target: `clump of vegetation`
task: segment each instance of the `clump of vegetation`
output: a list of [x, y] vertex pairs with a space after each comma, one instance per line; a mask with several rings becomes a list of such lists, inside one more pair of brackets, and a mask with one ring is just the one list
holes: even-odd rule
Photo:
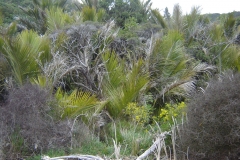
[[131, 121], [140, 125], [148, 124], [150, 121], [152, 115], [153, 109], [151, 106], [139, 106], [135, 103], [129, 103], [126, 108], [125, 110], [125, 114], [128, 116]]
[[0, 141], [5, 143], [2, 147], [3, 151], [6, 157], [12, 159], [25, 155], [37, 154], [50, 149], [58, 148], [67, 148], [70, 144], [70, 134], [71, 129], [70, 122], [66, 121], [59, 121], [56, 115], [57, 111], [55, 107], [51, 105], [50, 101], [51, 99], [48, 91], [46, 90], [30, 84], [26, 84], [19, 88], [15, 88], [10, 91], [6, 103], [1, 106], [0, 111], [1, 114], [0, 119], [3, 125], [0, 126], [1, 133], [1, 137]]
[[172, 118], [178, 118], [184, 116], [182, 115], [186, 115], [185, 111], [186, 107], [186, 104], [183, 102], [179, 102], [181, 103], [173, 104], [167, 103], [164, 108], [162, 108], [159, 116], [160, 120], [163, 120], [165, 122], [172, 122]]
[[[220, 74], [229, 69], [240, 72], [239, 21], [236, 17], [230, 14], [220, 17], [218, 21], [212, 22], [205, 16], [200, 13], [199, 7], [193, 7], [189, 14], [184, 15], [179, 4], [175, 5], [171, 14], [165, 9], [163, 17], [158, 9], [151, 8], [151, 1], [133, 0], [84, 0], [80, 2], [75, 0], [8, 0], [2, 0], [0, 10], [0, 159], [29, 158], [39, 159], [40, 154], [56, 155], [79, 154], [91, 154], [103, 157], [120, 159], [126, 156], [135, 160], [137, 155], [144, 153], [142, 157], [161, 159], [171, 159], [172, 155], [177, 160], [176, 133], [181, 130], [177, 123], [184, 122], [183, 115], [188, 115], [189, 119], [183, 126], [184, 130], [180, 132], [181, 148], [184, 152], [189, 145], [189, 152], [192, 159], [197, 159], [195, 155], [204, 153], [206, 158], [226, 156], [230, 158], [235, 154], [234, 145], [239, 146], [237, 134], [238, 112], [238, 82], [232, 79], [222, 78], [221, 87], [211, 82], [204, 94], [194, 98], [192, 103], [190, 95], [198, 91], [204, 91], [209, 79], [209, 75]], [[185, 101], [190, 99], [191, 103], [188, 108]], [[21, 12], [16, 8], [17, 4], [21, 6]], [[17, 21], [12, 21], [15, 16]]]
[[221, 159], [227, 157], [230, 159], [237, 159], [237, 155], [239, 155], [240, 143], [239, 128], [240, 118], [240, 109], [239, 105], [240, 101], [240, 74], [232, 75], [234, 74], [228, 74], [216, 80], [216, 78], [210, 82], [207, 88], [204, 93], [200, 93], [194, 96], [188, 105], [187, 116], [188, 121], [184, 126], [182, 130], [180, 135], [182, 147], [186, 150], [189, 146], [189, 153], [192, 159], [209, 159], [214, 160]]

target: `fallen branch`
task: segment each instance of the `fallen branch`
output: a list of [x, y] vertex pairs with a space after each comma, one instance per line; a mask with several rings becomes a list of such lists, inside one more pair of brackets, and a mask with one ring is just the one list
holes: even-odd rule
[[147, 150], [135, 160], [141, 160], [147, 157], [147, 156], [153, 152], [159, 147], [160, 150], [162, 147], [163, 147], [165, 142], [164, 141], [166, 137], [166, 135], [169, 135], [169, 132], [164, 132], [162, 133], [158, 136], [156, 140], [151, 147]]
[[55, 157], [51, 158], [47, 156], [42, 156], [41, 160], [64, 160], [73, 159], [80, 160], [78, 159], [85, 160], [105, 160], [101, 158], [96, 156], [88, 155], [70, 155], [68, 156]]

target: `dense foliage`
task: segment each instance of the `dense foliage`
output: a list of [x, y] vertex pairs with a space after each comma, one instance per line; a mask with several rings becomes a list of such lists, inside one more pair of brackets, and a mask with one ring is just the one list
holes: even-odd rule
[[206, 158], [214, 160], [221, 159], [224, 157], [228, 157], [231, 159], [237, 159], [239, 152], [240, 141], [239, 140], [239, 118], [240, 114], [239, 101], [239, 82], [240, 78], [239, 74], [235, 75], [228, 73], [223, 76], [218, 78], [221, 80], [211, 80], [207, 88], [204, 93], [200, 93], [194, 96], [189, 103], [187, 111], [188, 117], [188, 122], [183, 128], [181, 135], [181, 141], [185, 148], [189, 147], [189, 152], [192, 158], [190, 159], [201, 159]]
[[[183, 15], [180, 5], [175, 5], [171, 14], [166, 7], [163, 17], [158, 9], [151, 9], [151, 0], [143, 2], [139, 0], [84, 0], [80, 2], [72, 0], [35, 0], [29, 5], [29, 0], [19, 2], [9, 1], [0, 2], [5, 6], [12, 6], [12, 15], [6, 16], [9, 11], [2, 9], [0, 39], [0, 111], [1, 115], [0, 136], [0, 158], [5, 158], [11, 155], [11, 159], [27, 156], [36, 156], [40, 153], [60, 149], [66, 153], [82, 152], [88, 154], [110, 155], [114, 152], [115, 158], [120, 158], [121, 154], [125, 156], [135, 156], [142, 153], [150, 146], [153, 139], [161, 132], [161, 128], [168, 131], [172, 129], [171, 136], [166, 138], [166, 142], [175, 155], [177, 153], [175, 143], [179, 138], [174, 137], [174, 124], [176, 127], [178, 121], [188, 124], [189, 118], [192, 125], [183, 125], [189, 133], [201, 132], [202, 128], [196, 127], [192, 107], [192, 95], [199, 92], [208, 97], [215, 96], [214, 98], [200, 100], [201, 96], [198, 96], [194, 107], [204, 109], [201, 104], [211, 103], [199, 116], [211, 118], [215, 120], [205, 124], [209, 127], [217, 122], [222, 122], [222, 116], [215, 116], [215, 112], [207, 113], [212, 110], [211, 105], [215, 106], [223, 101], [228, 103], [229, 117], [235, 109], [235, 92], [228, 92], [216, 97], [214, 93], [209, 90], [209, 78], [223, 74], [226, 70], [232, 70], [234, 74], [240, 71], [240, 31], [239, 20], [236, 15], [230, 14], [223, 15], [216, 21], [212, 21], [205, 15], [200, 14], [199, 7], [193, 7], [191, 13]], [[207, 147], [201, 144], [192, 145], [189, 141], [182, 141], [183, 145], [182, 152], [188, 152], [184, 150], [190, 146], [191, 156], [204, 151]], [[234, 119], [223, 124], [228, 128]], [[124, 146], [125, 150], [120, 152], [120, 145]], [[194, 139], [196, 135], [190, 135], [189, 140]], [[234, 139], [234, 135], [230, 135], [228, 141]], [[21, 13], [15, 5], [20, 5]], [[202, 142], [203, 136], [196, 139]], [[100, 152], [96, 146], [102, 146]], [[221, 87], [228, 87], [227, 82]], [[226, 88], [222, 89], [215, 92], [222, 92]], [[14, 16], [18, 16], [17, 20], [13, 20]], [[218, 154], [212, 151], [211, 155]]]
[[21, 15], [23, 15], [23, 13], [19, 8], [18, 6], [20, 5], [26, 7], [30, 5], [31, 4], [31, 0], [20, 0], [22, 1], [16, 0], [1, 0], [0, 3], [0, 11], [3, 17], [4, 17], [3, 22], [8, 24], [15, 20], [15, 18]]

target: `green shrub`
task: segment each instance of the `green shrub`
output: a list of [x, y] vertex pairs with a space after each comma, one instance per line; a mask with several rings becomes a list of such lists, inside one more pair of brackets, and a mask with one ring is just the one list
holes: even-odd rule
[[125, 115], [127, 115], [131, 121], [140, 125], [148, 124], [150, 120], [152, 113], [153, 110], [151, 106], [138, 106], [137, 103], [129, 103], [126, 108], [125, 111]]
[[186, 106], [185, 102], [180, 102], [182, 103], [173, 104], [167, 103], [163, 109], [162, 107], [159, 117], [160, 119], [165, 122], [172, 122], [172, 117], [175, 118], [183, 117], [181, 116], [186, 114], [185, 111]]
[[238, 159], [237, 157], [240, 153], [240, 124], [240, 88], [240, 74], [233, 75], [232, 73], [224, 76], [219, 79], [221, 80], [212, 80], [209, 84], [204, 93], [199, 93], [195, 95], [188, 105], [187, 112], [187, 123], [183, 127], [180, 133], [180, 141], [177, 142], [183, 147], [181, 148], [184, 152], [188, 151], [190, 159], [207, 159], [211, 160], [228, 159]]

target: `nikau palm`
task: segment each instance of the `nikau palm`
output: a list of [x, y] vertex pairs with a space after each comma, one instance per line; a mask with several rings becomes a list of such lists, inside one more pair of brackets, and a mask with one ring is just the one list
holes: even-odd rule
[[4, 55], [7, 60], [12, 72], [14, 78], [17, 84], [22, 85], [29, 79], [29, 80], [34, 77], [35, 77], [40, 73], [40, 69], [39, 64], [43, 64], [51, 59], [49, 42], [48, 38], [44, 37], [40, 37], [36, 32], [30, 31], [24, 31], [15, 38], [3, 38], [5, 37], [0, 38], [0, 50]]
[[150, 57], [150, 71], [152, 74], [151, 78], [152, 82], [151, 88], [157, 92], [156, 99], [160, 98], [164, 102], [169, 98], [176, 96], [184, 97], [191, 91], [195, 89], [195, 81], [194, 77], [198, 76], [198, 73], [211, 71], [214, 67], [209, 65], [196, 62], [187, 54], [186, 55], [186, 50], [184, 46], [184, 39], [183, 34], [176, 30], [170, 30], [167, 35], [166, 35], [161, 39], [157, 40], [152, 54]]
[[32, 29], [42, 35], [47, 31], [47, 20], [48, 16], [46, 13], [47, 10], [51, 10], [49, 9], [55, 7], [63, 8], [65, 5], [67, 1], [68, 0], [33, 0], [33, 7], [31, 8], [26, 8], [20, 7], [23, 11], [28, 17], [20, 17], [19, 20], [23, 25], [29, 29]]
[[103, 54], [103, 59], [105, 63], [106, 73], [104, 77], [103, 92], [104, 90], [104, 97], [107, 98], [108, 102], [107, 108], [111, 115], [115, 117], [119, 116], [123, 113], [123, 109], [131, 102], [135, 100], [140, 95], [141, 91], [145, 90], [149, 81], [149, 77], [148, 73], [144, 68], [144, 63], [142, 59], [138, 60], [135, 62], [133, 62], [132, 67], [131, 67], [127, 65], [125, 60], [121, 59], [114, 53], [106, 52], [107, 53]]

